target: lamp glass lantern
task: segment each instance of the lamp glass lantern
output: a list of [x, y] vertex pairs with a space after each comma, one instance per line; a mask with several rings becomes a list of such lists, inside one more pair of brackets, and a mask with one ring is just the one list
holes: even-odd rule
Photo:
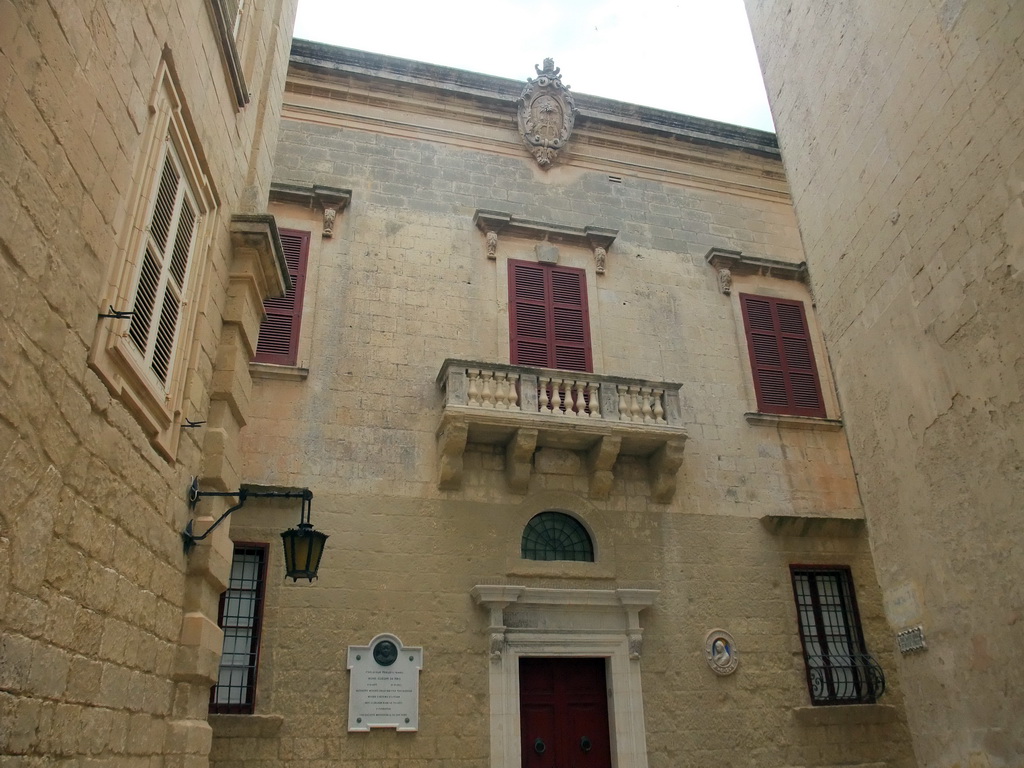
[[298, 526], [281, 533], [284, 551], [286, 575], [296, 581], [302, 577], [311, 581], [316, 578], [318, 569], [328, 535], [315, 530], [309, 522], [301, 522]]

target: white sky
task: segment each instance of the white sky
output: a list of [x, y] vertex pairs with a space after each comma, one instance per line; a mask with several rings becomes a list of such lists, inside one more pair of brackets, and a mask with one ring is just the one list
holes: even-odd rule
[[551, 56], [574, 91], [770, 131], [774, 129], [742, 0], [443, 0], [431, 3], [414, 0], [366, 0], [357, 3], [340, 0], [300, 0], [295, 37], [520, 80], [535, 76], [534, 65]]

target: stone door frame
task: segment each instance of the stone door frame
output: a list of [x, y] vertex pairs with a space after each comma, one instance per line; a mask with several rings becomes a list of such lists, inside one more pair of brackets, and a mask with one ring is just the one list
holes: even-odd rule
[[490, 666], [489, 683], [491, 754], [490, 768], [521, 768], [519, 693], [519, 659], [524, 656], [571, 657], [598, 657], [606, 659], [606, 679], [609, 692], [609, 731], [613, 765], [617, 768], [647, 768], [647, 757], [640, 661], [642, 646], [639, 612], [653, 603], [658, 591], [627, 589], [599, 590], [554, 589], [499, 585], [477, 585], [471, 593], [475, 601], [490, 611]]

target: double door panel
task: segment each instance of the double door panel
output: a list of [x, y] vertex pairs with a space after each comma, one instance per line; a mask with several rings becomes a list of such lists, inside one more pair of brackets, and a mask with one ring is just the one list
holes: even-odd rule
[[607, 692], [605, 674], [605, 658], [520, 658], [521, 751], [523, 768], [611, 768]]

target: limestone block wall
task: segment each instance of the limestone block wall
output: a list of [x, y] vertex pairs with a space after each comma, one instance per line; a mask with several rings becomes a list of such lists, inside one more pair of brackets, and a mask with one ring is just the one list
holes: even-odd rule
[[1019, 646], [1020, 568], [1021, 358], [1024, 156], [1021, 79], [1024, 74], [1024, 5], [1008, 1], [835, 5], [826, 10], [811, 2], [770, 3], [748, 0], [747, 6], [765, 76], [818, 301], [818, 311], [832, 357], [869, 524], [873, 551], [893, 630], [922, 625], [929, 649], [900, 659], [919, 764], [926, 766], [1021, 765], [1024, 743], [1022, 680], [1014, 654]]
[[196, 421], [211, 421], [211, 392], [222, 391], [212, 380], [224, 324], [235, 323], [227, 293], [232, 266], [230, 216], [243, 210], [242, 197], [265, 204], [273, 159], [267, 145], [274, 140], [294, 2], [271, 3], [247, 17], [245, 38], [238, 38], [251, 97], [245, 109], [238, 107], [225, 72], [209, 2], [0, 2], [0, 381], [0, 471], [7, 493], [0, 515], [0, 763], [15, 765], [206, 765], [209, 741], [200, 655], [216, 663], [217, 628], [191, 647], [182, 608], [216, 618], [217, 587], [227, 563], [221, 543], [220, 564], [205, 573], [206, 588], [187, 592], [180, 533], [189, 515], [184, 499], [190, 476], [200, 474], [225, 485], [238, 482], [230, 472], [202, 472], [208, 432], [184, 428], [170, 458], [154, 446], [135, 411], [87, 365], [112, 271], [128, 256], [123, 247], [131, 235], [141, 159], [154, 115], [150, 108], [161, 71], [174, 83], [185, 129], [201, 159], [214, 203], [203, 224], [210, 237], [196, 257], [207, 265], [194, 297], [195, 334], [185, 355], [184, 415]]
[[[643, 613], [642, 680], [648, 765], [912, 765], [890, 635], [886, 630], [844, 431], [747, 422], [743, 414], [757, 410], [737, 297], [740, 290], [809, 297], [806, 285], [764, 275], [737, 275], [727, 296], [704, 256], [713, 245], [795, 264], [803, 256], [779, 160], [766, 150], [748, 152], [724, 139], [701, 143], [680, 135], [678, 115], [671, 136], [621, 118], [630, 108], [580, 97], [576, 133], [551, 170], [540, 170], [516, 134], [514, 99], [521, 85], [393, 60], [296, 43], [274, 179], [292, 187], [352, 189], [351, 202], [325, 238], [318, 208], [281, 202], [270, 207], [281, 227], [312, 232], [297, 366], [254, 367], [254, 415], [244, 430], [246, 482], [314, 490], [313, 523], [330, 535], [318, 582], [282, 584], [278, 533], [293, 522], [294, 509], [248, 504], [231, 526], [236, 540], [269, 543], [268, 590], [254, 715], [214, 716], [213, 762], [218, 766], [323, 765], [493, 765], [487, 614], [469, 595], [476, 584], [500, 584], [589, 589], [643, 588], [660, 590], [654, 605]], [[472, 216], [480, 208], [565, 226], [617, 228], [602, 276], [586, 246], [559, 244], [559, 264], [586, 269], [595, 373], [680, 383], [687, 444], [672, 503], [654, 503], [642, 461], [620, 456], [609, 498], [592, 500], [579, 453], [541, 447], [525, 495], [508, 490], [503, 447], [469, 444], [461, 490], [439, 491], [436, 435], [444, 402], [435, 380], [445, 358], [509, 363], [507, 259], [536, 260], [535, 240], [499, 235], [494, 261]], [[793, 563], [850, 565], [869, 649], [885, 668], [890, 688], [878, 706], [811, 708], [788, 569]], [[418, 733], [347, 733], [348, 681], [346, 650], [384, 631], [424, 650]], [[594, 564], [522, 561], [519, 547], [524, 523], [544, 508], [571, 511], [593, 532], [599, 554]], [[703, 637], [716, 626], [734, 633], [743, 660], [735, 676], [720, 679], [703, 662]], [[819, 332], [811, 314], [831, 419], [840, 417]], [[802, 522], [777, 534], [761, 520], [773, 516]]]

